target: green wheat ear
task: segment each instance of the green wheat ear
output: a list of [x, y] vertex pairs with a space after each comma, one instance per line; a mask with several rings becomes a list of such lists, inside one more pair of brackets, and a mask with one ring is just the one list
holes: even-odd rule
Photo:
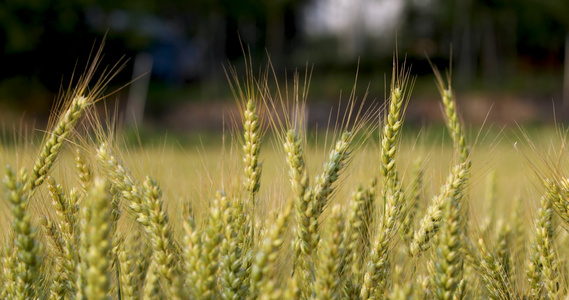
[[106, 299], [110, 289], [110, 262], [112, 239], [111, 234], [111, 215], [109, 202], [110, 198], [108, 188], [108, 183], [100, 178], [96, 178], [92, 187], [89, 191], [87, 201], [90, 212], [90, 216], [88, 222], [88, 226], [84, 228], [88, 246], [87, 250], [84, 257], [87, 268], [82, 271], [86, 272], [82, 275], [86, 278], [85, 296], [89, 299]]
[[68, 139], [80, 117], [84, 114], [87, 107], [91, 105], [94, 99], [78, 95], [73, 98], [69, 106], [69, 107], [61, 117], [52, 131], [48, 133], [48, 138], [44, 143], [40, 151], [39, 157], [34, 165], [30, 183], [31, 184], [30, 189], [33, 189], [43, 183], [57, 157], [63, 146], [63, 143]]
[[345, 223], [341, 208], [338, 204], [332, 207], [329, 224], [332, 229], [329, 236], [321, 242], [318, 254], [319, 256], [317, 270], [317, 276], [315, 286], [315, 294], [318, 299], [339, 299], [342, 292], [341, 288], [343, 284], [342, 276], [338, 276], [339, 269], [341, 265], [343, 257], [345, 256], [345, 249], [343, 246], [344, 231]]
[[261, 295], [263, 297], [268, 297], [268, 299], [279, 298], [275, 295], [280, 295], [280, 291], [275, 290], [277, 283], [274, 277], [275, 274], [274, 267], [278, 258], [279, 251], [284, 242], [284, 235], [291, 217], [292, 207], [292, 203], [287, 205], [278, 218], [276, 222], [270, 229], [259, 252], [255, 258], [251, 273], [251, 287], [249, 295], [250, 299], [255, 299]]
[[38, 294], [38, 273], [41, 261], [40, 250], [40, 245], [36, 239], [37, 231], [32, 225], [31, 220], [31, 216], [28, 209], [29, 205], [29, 198], [25, 196], [25, 186], [24, 182], [28, 181], [26, 171], [22, 170], [18, 177], [9, 166], [7, 166], [3, 183], [7, 191], [6, 198], [12, 203], [12, 212], [13, 218], [12, 227], [15, 237], [16, 255], [14, 263], [15, 269], [15, 287], [10, 298], [19, 299], [35, 299]]
[[67, 92], [61, 100], [64, 111], [58, 115], [52, 115], [58, 119], [51, 119], [50, 123], [53, 127], [46, 134], [38, 156], [33, 167], [29, 182], [26, 185], [26, 190], [31, 192], [37, 187], [41, 185], [49, 174], [52, 167], [60, 153], [63, 147], [64, 142], [70, 138], [80, 118], [86, 113], [87, 109], [95, 103], [99, 98], [101, 94], [108, 84], [122, 69], [125, 66], [119, 62], [115, 66], [103, 70], [98, 80], [92, 84], [92, 80], [99, 65], [104, 43], [103, 42], [86, 71], [80, 78], [75, 88]]

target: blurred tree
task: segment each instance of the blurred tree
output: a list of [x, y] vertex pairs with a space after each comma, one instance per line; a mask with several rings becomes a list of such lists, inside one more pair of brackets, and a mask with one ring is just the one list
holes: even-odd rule
[[407, 0], [407, 8], [405, 12], [405, 22], [406, 26], [402, 26], [405, 35], [408, 39], [403, 41], [410, 48], [416, 40], [427, 39], [442, 48], [436, 52], [448, 56], [449, 45], [452, 45], [454, 58], [457, 62], [456, 71], [459, 79], [468, 85], [477, 75], [491, 83], [506, 75], [514, 74], [522, 68], [561, 69], [564, 53], [566, 36], [569, 31], [569, 1], [509, 0], [437, 0], [425, 1]]

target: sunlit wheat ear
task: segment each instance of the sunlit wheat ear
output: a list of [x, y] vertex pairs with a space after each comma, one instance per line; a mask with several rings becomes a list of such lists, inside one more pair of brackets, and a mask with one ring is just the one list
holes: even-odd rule
[[243, 133], [244, 137], [243, 152], [243, 159], [245, 174], [244, 185], [247, 196], [253, 207], [255, 207], [254, 198], [259, 189], [260, 184], [259, 183], [261, 172], [261, 165], [259, 161], [259, 154], [262, 135], [260, 128], [259, 119], [256, 104], [253, 100], [249, 100], [243, 113]]
[[306, 274], [311, 267], [311, 261], [313, 238], [309, 229], [311, 218], [311, 213], [309, 210], [312, 198], [311, 194], [308, 190], [308, 178], [306, 172], [303, 144], [302, 139], [295, 130], [289, 130], [284, 144], [286, 159], [289, 169], [290, 180], [292, 189], [295, 212], [295, 231], [293, 243], [293, 272], [297, 273], [302, 283], [299, 287], [308, 293], [307, 282], [303, 280], [308, 278]]
[[136, 270], [135, 265], [136, 251], [134, 235], [129, 235], [123, 242], [118, 251], [119, 273], [119, 280], [121, 295], [121, 299], [129, 300], [133, 300], [138, 298], [135, 274]]
[[404, 66], [400, 72], [398, 64], [394, 61], [390, 92], [389, 105], [384, 126], [382, 132], [380, 161], [382, 180], [383, 215], [376, 235], [366, 262], [366, 270], [360, 296], [364, 299], [383, 297], [386, 281], [389, 275], [389, 260], [390, 244], [400, 224], [406, 204], [403, 198], [403, 191], [396, 168], [396, 158], [397, 146], [403, 122], [405, 102], [406, 104], [413, 84], [409, 82], [409, 71]]
[[43, 216], [40, 218], [39, 225], [40, 231], [43, 236], [42, 244], [46, 246], [46, 255], [53, 260], [53, 264], [60, 264], [60, 254], [63, 250], [62, 249], [62, 241], [61, 234], [55, 222], [51, 221], [48, 217]]
[[457, 192], [464, 187], [468, 172], [468, 166], [465, 164], [461, 164], [454, 167], [451, 173], [448, 177], [445, 183], [441, 188], [439, 195], [433, 198], [431, 203], [427, 209], [425, 216], [421, 219], [418, 230], [414, 234], [413, 239], [410, 245], [410, 253], [414, 258], [420, 253], [426, 250], [430, 247], [430, 241], [439, 229], [441, 220], [443, 216], [443, 206], [447, 198], [456, 196]]
[[361, 299], [367, 299], [382, 298], [386, 287], [386, 281], [389, 275], [390, 268], [389, 255], [392, 240], [396, 232], [395, 226], [398, 216], [397, 207], [394, 203], [399, 196], [395, 193], [394, 195], [388, 195], [386, 201], [388, 210], [384, 212], [383, 220], [380, 226], [379, 231], [372, 244], [370, 253], [366, 259], [365, 266], [365, 272], [360, 294]]
[[[243, 152], [244, 179], [243, 183], [245, 191], [245, 195], [240, 201], [247, 200], [236, 206], [241, 213], [239, 217], [243, 221], [240, 225], [238, 234], [244, 244], [251, 245], [256, 244], [256, 235], [255, 229], [257, 222], [256, 216], [257, 206], [256, 196], [260, 187], [260, 179], [262, 167], [260, 161], [260, 152], [261, 142], [265, 132], [261, 127], [263, 121], [260, 115], [258, 92], [251, 89], [257, 90], [262, 88], [255, 89], [252, 85], [252, 75], [249, 74], [247, 94], [248, 100], [241, 98], [240, 104], [243, 132], [242, 148]], [[252, 264], [253, 254], [251, 249], [246, 251], [242, 254], [243, 258], [240, 263], [241, 267], [245, 272], [242, 276], [250, 276], [250, 268]], [[247, 288], [241, 288], [242, 292], [246, 292]]]
[[438, 299], [452, 299], [453, 295], [456, 295], [460, 283], [463, 279], [462, 271], [463, 267], [462, 241], [463, 237], [462, 227], [459, 221], [460, 216], [459, 203], [461, 199], [454, 195], [446, 198], [443, 204], [444, 206], [443, 217], [441, 227], [441, 231], [437, 239], [436, 251], [437, 255], [435, 262], [436, 273], [434, 276], [434, 285], [436, 289], [436, 295]]
[[52, 205], [54, 206], [59, 226], [64, 239], [72, 239], [72, 233], [74, 224], [72, 223], [73, 221], [70, 215], [71, 209], [68, 205], [68, 203], [66, 200], [66, 196], [63, 192], [61, 185], [57, 184], [54, 179], [48, 176], [46, 180], [48, 188], [49, 195], [51, 199]]
[[183, 246], [183, 269], [185, 273], [186, 283], [190, 290], [188, 294], [191, 295], [195, 295], [199, 292], [197, 288], [199, 279], [199, 264], [201, 253], [202, 240], [201, 239], [201, 232], [197, 228], [194, 217], [191, 212], [183, 221], [182, 223], [184, 231]]
[[41, 261], [40, 252], [40, 245], [36, 240], [37, 231], [31, 224], [31, 216], [28, 210], [29, 204], [29, 199], [25, 194], [25, 183], [28, 179], [25, 170], [22, 170], [18, 176], [7, 166], [3, 183], [7, 191], [6, 198], [12, 205], [12, 214], [13, 218], [12, 225], [15, 241], [15, 248], [17, 255], [15, 260], [16, 272], [15, 274], [16, 278], [14, 294], [10, 296], [16, 299], [34, 299], [37, 295], [37, 286], [39, 269]]
[[414, 292], [413, 285], [409, 283], [410, 284], [401, 285], [397, 284], [395, 285], [390, 293], [387, 298], [389, 300], [406, 300], [415, 299], [414, 296], [415, 296]]
[[[314, 272], [314, 257], [307, 257], [309, 253], [314, 256], [320, 241], [319, 218], [328, 204], [329, 198], [333, 191], [333, 185], [337, 180], [347, 161], [349, 156], [348, 149], [352, 140], [351, 133], [345, 132], [336, 143], [335, 147], [330, 151], [329, 160], [325, 163], [323, 173], [316, 178], [314, 188], [306, 192], [304, 197], [312, 197], [304, 213], [308, 220], [308, 236], [302, 238], [306, 240], [309, 250], [306, 251], [306, 256], [307, 262], [304, 263], [303, 271], [305, 276]], [[304, 287], [303, 291], [308, 294], [311, 289], [312, 281], [307, 278], [303, 281]]]
[[[430, 276], [420, 274], [416, 276], [416, 277], [413, 281], [414, 288], [415, 292], [415, 297], [417, 297], [417, 299], [429, 299], [430, 295], [432, 298], [432, 294], [430, 290], [431, 283]], [[434, 272], [430, 273], [434, 275]]]
[[401, 233], [403, 240], [408, 248], [411, 243], [413, 236], [415, 225], [415, 220], [416, 216], [419, 212], [419, 206], [422, 200], [423, 190], [423, 183], [424, 171], [421, 166], [419, 162], [417, 162], [414, 167], [415, 169], [415, 173], [412, 182], [410, 186], [410, 193], [408, 198], [411, 203], [409, 205], [403, 221]]
[[544, 183], [549, 194], [552, 202], [552, 206], [555, 210], [561, 219], [567, 224], [569, 224], [569, 202], [567, 197], [569, 196], [569, 180], [566, 178], [562, 178], [557, 184], [551, 180], [545, 180]]
[[267, 88], [268, 68], [264, 69], [260, 68], [257, 76], [254, 72], [251, 55], [245, 58], [245, 74], [242, 78], [235, 67], [231, 66], [225, 68], [225, 72], [240, 113], [240, 121], [233, 119], [234, 130], [237, 131], [237, 127], [242, 127], [242, 134], [235, 134], [241, 147], [244, 172], [243, 177], [244, 196], [240, 198], [244, 205], [244, 209], [248, 212], [247, 217], [247, 228], [252, 231], [247, 233], [250, 237], [251, 243], [255, 243], [254, 239], [256, 235], [254, 228], [257, 204], [256, 196], [260, 187], [260, 179], [262, 167], [260, 161], [260, 152], [261, 144], [267, 128], [264, 123], [265, 111], [262, 106], [262, 94], [266, 92]]
[[331, 233], [327, 239], [323, 239], [320, 244], [320, 248], [318, 252], [318, 263], [316, 275], [315, 290], [316, 297], [319, 299], [339, 299], [342, 292], [341, 288], [343, 284], [342, 276], [339, 274], [339, 268], [345, 255], [345, 248], [343, 248], [343, 238], [345, 222], [340, 205], [335, 205], [332, 209], [329, 218], [329, 224], [332, 228]]
[[295, 275], [289, 277], [286, 287], [286, 288], [283, 294], [283, 299], [289, 300], [300, 299], [301, 297], [301, 291], [299, 287], [298, 278], [295, 273]]
[[148, 210], [147, 221], [149, 225], [145, 227], [145, 231], [148, 233], [153, 250], [152, 261], [155, 265], [155, 270], [159, 276], [165, 280], [170, 289], [174, 281], [173, 255], [171, 252], [171, 235], [167, 216], [163, 208], [161, 197], [162, 193], [156, 181], [148, 177], [143, 184], [144, 191], [143, 194], [143, 201]]
[[[127, 168], [112, 154], [110, 146], [103, 142], [97, 150], [97, 156], [112, 184], [112, 189], [126, 201], [126, 205], [133, 213], [137, 222], [145, 227], [149, 227], [148, 216], [149, 212], [147, 207], [143, 202], [143, 188], [135, 180], [131, 175]], [[116, 208], [119, 203], [113, 203]]]
[[375, 197], [373, 193], [375, 190], [376, 180], [372, 180], [369, 187], [365, 189], [360, 185], [352, 195], [347, 221], [343, 235], [342, 246], [345, 250], [338, 271], [338, 276], [343, 277], [344, 285], [344, 293], [346, 297], [351, 298], [358, 296], [361, 286], [361, 282], [364, 259], [367, 255], [369, 248], [370, 227], [372, 224], [372, 216], [374, 215], [375, 203]]
[[89, 105], [91, 105], [94, 99], [85, 97], [82, 95], [77, 95], [72, 99], [68, 109], [66, 111], [61, 117], [52, 131], [48, 133], [48, 137], [42, 147], [38, 159], [34, 165], [31, 177], [31, 183], [30, 190], [42, 184], [44, 180], [62, 148], [65, 141], [71, 134], [78, 120], [82, 116]]
[[539, 255], [539, 264], [541, 268], [541, 278], [543, 285], [543, 292], [550, 299], [558, 299], [559, 295], [559, 279], [556, 252], [553, 246], [553, 215], [552, 198], [554, 198], [558, 195], [553, 194], [549, 191], [544, 195], [541, 200], [542, 207], [540, 208], [536, 222], [536, 249]]
[[86, 264], [86, 268], [83, 275], [86, 281], [85, 292], [86, 299], [105, 299], [110, 291], [110, 267], [111, 241], [110, 230], [111, 226], [109, 200], [108, 183], [104, 180], [100, 178], [96, 178], [93, 185], [89, 191], [86, 205], [89, 207], [90, 215], [85, 231], [88, 247], [84, 257]]
[[83, 191], [86, 191], [92, 179], [92, 169], [86, 158], [84, 154], [80, 149], [76, 149], [76, 153], [75, 157], [76, 167], [78, 171], [78, 176], [80, 180], [80, 184]]
[[447, 82], [446, 85], [438, 69], [431, 63], [436, 79], [438, 89], [445, 109], [445, 113], [447, 120], [447, 126], [451, 135], [456, 151], [459, 155], [461, 163], [465, 163], [469, 160], [470, 150], [466, 140], [465, 133], [457, 112], [456, 106], [456, 102], [452, 88], [450, 72], [447, 77]]
[[526, 273], [527, 279], [529, 286], [529, 299], [539, 299], [541, 296], [542, 287], [541, 283], [542, 269], [539, 252], [535, 243], [533, 243], [530, 248], [529, 253], [529, 261], [527, 267]]
[[78, 216], [77, 206], [75, 197], [75, 193], [64, 194], [61, 186], [54, 181], [50, 176], [46, 178], [49, 194], [56, 212], [58, 223], [61, 251], [57, 267], [62, 267], [60, 271], [64, 275], [66, 288], [64, 292], [73, 294], [75, 289], [74, 283], [77, 279], [77, 258], [76, 247], [77, 235], [76, 224]]
[[413, 87], [414, 81], [409, 80], [410, 72], [405, 66], [400, 70], [396, 62], [393, 63], [392, 82], [391, 80], [389, 103], [383, 127], [381, 139], [381, 161], [380, 159], [383, 193], [391, 192], [394, 193], [394, 189], [398, 186], [399, 179], [396, 168], [396, 156], [399, 138], [403, 123], [405, 107]]
[[511, 283], [515, 283], [513, 275], [515, 261], [513, 261], [511, 252], [513, 244], [512, 237], [512, 230], [509, 224], [505, 224], [505, 222], [500, 222], [499, 225], [498, 236], [496, 248], [496, 253], [497, 259], [504, 269], [504, 273], [506, 277]]
[[55, 260], [53, 264], [53, 275], [49, 284], [49, 300], [53, 300], [64, 299], [67, 294], [65, 282], [66, 278], [64, 274], [65, 270], [60, 261]]
[[493, 299], [515, 299], [517, 298], [514, 293], [509, 279], [506, 275], [503, 267], [499, 260], [491, 253], [489, 253], [484, 241], [480, 238], [477, 249], [471, 249], [469, 254], [474, 260], [471, 264], [477, 271], [482, 278], [482, 281], [489, 295]]
[[224, 299], [240, 299], [245, 298], [247, 291], [247, 273], [244, 265], [245, 251], [246, 250], [245, 239], [240, 235], [241, 227], [245, 225], [241, 220], [245, 218], [240, 217], [242, 203], [235, 201], [226, 201], [222, 203], [223, 223], [223, 230], [224, 238], [221, 245], [220, 256], [220, 277], [222, 289], [221, 296]]
[[284, 237], [291, 215], [293, 205], [290, 203], [285, 208], [267, 233], [260, 251], [257, 254], [251, 272], [251, 287], [249, 295], [250, 299], [256, 299], [261, 295], [265, 295], [270, 299], [279, 298], [275, 296], [277, 282], [275, 276], [276, 274], [275, 269], [280, 249], [284, 242]]
[[100, 99], [102, 93], [109, 82], [124, 66], [120, 61], [112, 67], [104, 70], [97, 81], [91, 86], [92, 81], [96, 71], [100, 63], [100, 58], [104, 43], [103, 42], [84, 74], [80, 77], [75, 88], [71, 89], [59, 100], [63, 111], [59, 114], [54, 113], [50, 121], [51, 125], [44, 138], [39, 154], [33, 167], [29, 182], [26, 187], [26, 190], [32, 190], [42, 184], [56, 160], [62, 148], [65, 141], [71, 136], [78, 121], [85, 113], [88, 108]]
[[334, 148], [330, 152], [328, 161], [324, 164], [324, 170], [315, 180], [315, 184], [312, 192], [313, 196], [313, 201], [315, 208], [315, 220], [322, 214], [329, 201], [329, 198], [333, 191], [333, 186], [345, 166], [350, 154], [349, 151], [350, 144], [352, 140], [352, 132], [344, 132], [337, 141]]
[[210, 208], [209, 219], [201, 239], [201, 251], [198, 264], [197, 275], [196, 296], [200, 299], [214, 299], [218, 296], [217, 283], [217, 278], [216, 274], [218, 270], [219, 264], [218, 258], [219, 256], [219, 246], [223, 238], [221, 231], [223, 227], [221, 207], [221, 203], [228, 200], [223, 192], [218, 192]]
[[89, 233], [88, 231], [90, 223], [89, 222], [91, 213], [89, 205], [84, 200], [80, 209], [78, 221], [79, 234], [77, 251], [78, 253], [78, 258], [76, 264], [77, 268], [76, 272], [77, 276], [74, 289], [76, 293], [75, 296], [76, 299], [85, 299], [86, 295], [86, 291], [85, 291], [87, 280], [86, 276], [89, 267], [87, 257], [90, 246]]
[[[350, 204], [349, 212], [343, 235], [342, 243], [345, 250], [344, 257], [339, 267], [338, 272], [340, 276], [350, 277], [350, 278], [359, 276], [353, 273], [361, 271], [358, 268], [350, 270], [350, 267], [356, 265], [358, 260], [360, 260], [359, 253], [363, 248], [362, 233], [366, 226], [364, 216], [364, 209], [366, 194], [363, 187], [359, 185], [353, 194]], [[346, 284], [352, 284], [351, 281]]]
[[157, 268], [158, 268], [156, 260], [152, 260], [149, 266], [145, 277], [142, 296], [141, 298], [144, 300], [159, 299], [160, 295], [159, 277]]
[[14, 247], [13, 243], [10, 243], [2, 248], [2, 282], [2, 289], [0, 292], [0, 296], [4, 299], [15, 296], [16, 280], [17, 282], [16, 273], [17, 269], [16, 268], [16, 251], [13, 251]]
[[[496, 171], [492, 170], [488, 175], [486, 180], [487, 184], [485, 202], [485, 206], [489, 208], [493, 207], [498, 200], [497, 193], [497, 180]], [[480, 228], [482, 234], [484, 238], [489, 238], [491, 233], [495, 231], [496, 223], [496, 213], [494, 209], [487, 209], [488, 213], [486, 215]]]
[[510, 256], [512, 263], [512, 268], [511, 273], [513, 283], [518, 283], [523, 286], [525, 282], [525, 275], [527, 256], [526, 233], [527, 229], [522, 216], [521, 199], [520, 197], [516, 197], [509, 223], [511, 227], [509, 248], [510, 250]]

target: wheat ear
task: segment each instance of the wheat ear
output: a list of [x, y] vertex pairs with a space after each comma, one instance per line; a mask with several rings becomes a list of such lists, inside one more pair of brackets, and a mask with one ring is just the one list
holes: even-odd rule
[[389, 272], [389, 261], [390, 243], [397, 229], [399, 221], [405, 209], [406, 204], [403, 198], [403, 193], [396, 167], [396, 160], [397, 146], [403, 122], [404, 104], [408, 98], [411, 87], [409, 85], [409, 73], [404, 66], [400, 73], [398, 67], [394, 62], [390, 92], [389, 104], [381, 141], [381, 156], [380, 163], [382, 178], [383, 215], [380, 223], [380, 227], [371, 250], [361, 291], [361, 298], [366, 299], [377, 297], [382, 297]]
[[2, 248], [2, 290], [0, 291], [0, 295], [2, 299], [6, 299], [15, 295], [16, 282], [17, 280], [16, 274], [17, 252], [11, 250], [15, 248], [12, 242]]
[[463, 127], [457, 113], [456, 104], [456, 100], [453, 93], [450, 75], [450, 73], [446, 85], [438, 69], [432, 65], [436, 80], [438, 89], [445, 109], [445, 113], [447, 121], [447, 125], [456, 150], [460, 157], [460, 163], [467, 163], [470, 154], [470, 150], [466, 142], [466, 139]]
[[422, 200], [423, 182], [424, 173], [418, 160], [414, 167], [415, 169], [415, 173], [410, 188], [410, 193], [408, 198], [411, 203], [407, 209], [407, 213], [405, 215], [402, 226], [401, 235], [404, 242], [409, 247], [413, 238], [414, 229], [415, 225], [415, 219], [417, 214], [419, 210], [419, 206]]
[[53, 264], [53, 276], [49, 285], [49, 300], [55, 300], [64, 299], [67, 295], [66, 287], [65, 282], [66, 279], [64, 273], [65, 269], [62, 265], [58, 258]]
[[186, 275], [186, 282], [190, 289], [190, 295], [197, 297], [199, 276], [200, 269], [199, 262], [201, 254], [201, 250], [202, 242], [201, 235], [197, 228], [194, 218], [190, 213], [182, 223], [184, 230], [184, 245], [183, 249], [184, 261], [184, 268]]
[[134, 235], [129, 235], [122, 243], [118, 250], [119, 274], [120, 294], [122, 299], [128, 300], [132, 300], [137, 299], [137, 291], [135, 273], [136, 268], [135, 267], [136, 248], [134, 244], [135, 244]]
[[219, 264], [218, 258], [219, 254], [219, 246], [223, 238], [221, 231], [223, 224], [221, 212], [221, 203], [228, 201], [224, 193], [222, 192], [218, 192], [210, 210], [209, 220], [202, 238], [201, 254], [200, 254], [198, 274], [197, 289], [196, 294], [199, 299], [215, 299], [218, 293], [216, 288], [217, 282], [216, 274], [218, 270]]
[[34, 164], [33, 171], [30, 178], [30, 190], [42, 184], [62, 148], [64, 142], [70, 135], [79, 119], [84, 113], [87, 107], [92, 104], [93, 99], [88, 97], [76, 96], [71, 102], [68, 108], [57, 123], [53, 130], [49, 134], [49, 136], [41, 148], [39, 156]]
[[248, 197], [251, 202], [252, 208], [255, 208], [254, 198], [259, 189], [260, 185], [259, 183], [261, 172], [261, 165], [259, 162], [259, 154], [262, 136], [261, 136], [259, 120], [255, 103], [253, 100], [249, 100], [243, 113], [242, 119], [243, 119], [244, 142], [243, 147], [243, 159], [245, 174], [244, 186]]
[[499, 225], [497, 245], [496, 246], [497, 250], [496, 251], [497, 260], [499, 261], [503, 268], [505, 275], [510, 282], [513, 282], [513, 267], [515, 262], [512, 259], [511, 251], [512, 239], [512, 230], [509, 224], [504, 224], [502, 221]]
[[286, 135], [284, 146], [286, 156], [286, 160], [289, 167], [289, 172], [294, 202], [296, 224], [293, 245], [293, 272], [300, 273], [299, 286], [304, 293], [309, 293], [309, 283], [311, 280], [308, 273], [312, 270], [311, 259], [315, 237], [311, 235], [310, 227], [313, 208], [311, 204], [312, 196], [308, 189], [308, 179], [305, 166], [302, 140], [295, 130], [289, 130]]
[[147, 271], [144, 281], [142, 297], [143, 300], [149, 300], [156, 299], [160, 297], [159, 273], [157, 269], [159, 267], [156, 260], [151, 260], [150, 264]]
[[64, 278], [66, 278], [66, 290], [73, 294], [75, 287], [73, 283], [77, 280], [77, 268], [76, 264], [77, 260], [76, 245], [77, 238], [76, 229], [76, 224], [78, 216], [78, 209], [76, 204], [75, 193], [64, 194], [61, 185], [57, 184], [54, 179], [48, 176], [46, 180], [47, 182], [49, 194], [57, 215], [61, 241], [61, 256], [60, 260], [63, 267], [61, 271], [65, 274]]
[[102, 178], [96, 178], [88, 194], [87, 202], [90, 212], [90, 216], [88, 220], [88, 227], [85, 228], [88, 246], [85, 257], [87, 268], [84, 275], [86, 279], [85, 296], [89, 299], [108, 299], [108, 294], [110, 290], [110, 261], [111, 247], [112, 243], [110, 233], [111, 226], [108, 185]]
[[478, 271], [491, 298], [494, 299], [515, 299], [510, 280], [506, 274], [502, 265], [496, 257], [488, 251], [484, 242], [483, 239], [479, 239], [478, 244], [479, 244], [478, 253], [472, 254], [475, 258], [473, 265]]
[[459, 203], [461, 200], [456, 194], [451, 197], [447, 197], [445, 200], [444, 222], [441, 231], [437, 240], [437, 257], [435, 263], [436, 273], [434, 277], [434, 285], [436, 289], [435, 295], [441, 300], [450, 300], [456, 295], [459, 285], [463, 278], [462, 270], [463, 268], [463, 260], [461, 250], [462, 238], [461, 225], [459, 221], [460, 216]]
[[[128, 171], [111, 152], [110, 148], [106, 143], [102, 143], [97, 150], [97, 157], [102, 164], [108, 174], [113, 186], [112, 189], [116, 191], [127, 201], [127, 205], [134, 214], [137, 221], [142, 225], [146, 227], [149, 225], [148, 220], [148, 210], [146, 206], [143, 202], [143, 189], [134, 179]], [[117, 202], [114, 206], [118, 206]]]
[[393, 288], [387, 299], [390, 300], [409, 300], [416, 299], [415, 296], [414, 292], [413, 285], [409, 284], [402, 285], [396, 284]]
[[93, 171], [84, 154], [80, 149], [76, 149], [76, 153], [75, 157], [76, 167], [78, 171], [78, 176], [80, 180], [80, 184], [83, 191], [86, 191], [89, 185], [93, 178]]
[[150, 224], [144, 228], [149, 235], [151, 244], [153, 251], [152, 259], [155, 264], [155, 267], [160, 277], [167, 281], [168, 287], [172, 287], [175, 275], [173, 265], [173, 255], [170, 250], [171, 244], [170, 231], [168, 223], [168, 218], [163, 208], [161, 199], [162, 193], [156, 181], [148, 177], [143, 184], [144, 190], [143, 197], [143, 201], [148, 208], [148, 219], [141, 223]]
[[385, 285], [389, 272], [389, 250], [390, 242], [396, 232], [406, 204], [403, 199], [403, 192], [396, 168], [396, 159], [397, 145], [403, 123], [404, 104], [408, 98], [411, 87], [409, 85], [409, 72], [404, 68], [399, 72], [398, 67], [394, 62], [390, 93], [389, 106], [381, 140], [381, 158], [380, 162], [382, 178], [383, 205], [384, 211], [380, 226], [367, 262], [366, 271], [360, 295], [363, 300], [383, 295]]
[[36, 240], [37, 231], [31, 224], [31, 216], [28, 210], [29, 202], [29, 198], [25, 196], [25, 186], [24, 182], [28, 181], [26, 172], [23, 169], [17, 177], [10, 167], [7, 167], [4, 180], [4, 184], [7, 190], [6, 198], [11, 202], [13, 219], [12, 227], [15, 237], [15, 242], [17, 254], [16, 259], [16, 285], [13, 297], [16, 299], [31, 299], [35, 298], [37, 293], [36, 286], [41, 259], [40, 254], [40, 245]]
[[386, 207], [380, 227], [371, 249], [369, 256], [366, 262], [366, 269], [360, 294], [361, 299], [367, 299], [382, 298], [386, 286], [386, 282], [389, 272], [389, 255], [391, 242], [396, 232], [396, 223], [399, 216], [398, 207], [395, 203], [400, 196], [398, 191], [394, 195], [388, 194], [386, 200]]
[[315, 288], [315, 294], [318, 299], [339, 299], [342, 291], [343, 280], [339, 273], [339, 269], [343, 258], [345, 254], [345, 248], [343, 248], [344, 218], [339, 205], [335, 205], [332, 209], [329, 217], [329, 221], [332, 227], [331, 234], [328, 239], [324, 239], [320, 246], [317, 273]]
[[238, 214], [241, 210], [242, 204], [237, 201], [225, 201], [226, 203], [222, 204], [223, 220], [224, 229], [223, 227], [224, 238], [221, 245], [220, 256], [220, 277], [222, 289], [221, 296], [224, 299], [240, 299], [245, 298], [247, 291], [246, 277], [247, 273], [244, 265], [245, 251], [245, 238], [239, 233], [244, 225], [242, 221], [244, 219]]
[[426, 250], [430, 247], [430, 241], [440, 227], [440, 223], [443, 216], [443, 211], [442, 209], [446, 199], [450, 197], [456, 197], [465, 184], [468, 172], [468, 166], [465, 164], [461, 164], [454, 167], [450, 175], [449, 175], [438, 196], [434, 197], [424, 216], [420, 222], [420, 226], [414, 234], [413, 239], [410, 245], [410, 253], [414, 258], [420, 253]]
[[[360, 271], [358, 267], [354, 268], [349, 268], [354, 266], [361, 260], [360, 253], [364, 247], [362, 239], [363, 237], [363, 232], [366, 228], [367, 224], [365, 224], [364, 209], [366, 193], [362, 186], [360, 184], [352, 196], [348, 217], [343, 235], [342, 246], [345, 250], [344, 256], [339, 266], [338, 274], [348, 279], [357, 278]], [[353, 284], [352, 280], [348, 280], [345, 285], [351, 285]]]
[[322, 213], [328, 202], [328, 198], [333, 191], [333, 185], [338, 178], [340, 172], [343, 168], [349, 156], [348, 150], [352, 136], [350, 132], [344, 132], [336, 143], [334, 148], [331, 151], [329, 155], [329, 159], [325, 164], [323, 173], [316, 178], [313, 190], [313, 202], [315, 203], [316, 215], [316, 219]]
[[544, 291], [549, 299], [558, 299], [559, 295], [558, 284], [558, 269], [555, 251], [553, 247], [553, 228], [552, 221], [553, 215], [552, 198], [556, 197], [556, 195], [549, 192], [541, 199], [542, 206], [538, 212], [539, 217], [536, 223], [536, 240], [537, 250], [539, 254], [539, 262], [541, 266], [541, 272]]
[[284, 242], [284, 236], [291, 216], [292, 208], [292, 203], [287, 205], [278, 218], [276, 222], [269, 231], [264, 241], [261, 249], [257, 254], [251, 272], [251, 287], [249, 295], [250, 299], [258, 299], [256, 298], [263, 295], [270, 299], [277, 298], [278, 295], [275, 287], [277, 283], [275, 277], [274, 269], [278, 256], [279, 251]]

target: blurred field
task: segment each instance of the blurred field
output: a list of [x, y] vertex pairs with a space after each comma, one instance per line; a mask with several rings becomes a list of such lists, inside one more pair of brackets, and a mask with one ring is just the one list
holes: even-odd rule
[[[241, 150], [233, 136], [213, 133], [195, 134], [190, 137], [161, 135], [156, 132], [121, 135], [117, 154], [137, 179], [148, 175], [158, 179], [164, 194], [165, 203], [175, 217], [185, 203], [191, 203], [197, 215], [205, 214], [210, 201], [215, 197], [216, 190], [237, 191], [242, 183]], [[472, 176], [468, 191], [473, 221], [483, 222], [489, 216], [484, 212], [493, 211], [502, 217], [508, 216], [514, 208], [512, 204], [516, 198], [521, 198], [527, 220], [533, 219], [542, 188], [537, 182], [536, 170], [540, 172], [548, 168], [541, 159], [553, 160], [561, 154], [563, 137], [552, 125], [527, 129], [508, 129], [504, 131], [493, 128], [470, 129], [469, 138], [472, 142]], [[425, 202], [437, 193], [449, 172], [454, 153], [446, 128], [432, 128], [418, 131], [414, 129], [403, 132], [398, 162], [403, 181], [408, 185], [418, 165], [425, 171]], [[290, 188], [283, 146], [269, 133], [264, 139], [260, 155], [263, 168], [259, 195], [261, 208], [258, 213], [265, 215], [279, 208], [290, 199]], [[370, 179], [380, 177], [378, 164], [379, 150], [378, 132], [376, 131], [352, 152], [353, 156], [348, 166], [342, 173], [332, 203], [347, 203], [357, 184], [367, 184]], [[330, 140], [325, 144], [325, 132], [312, 132], [309, 136], [307, 155], [307, 167], [311, 178], [320, 173], [330, 147]], [[21, 142], [5, 144], [0, 153], [0, 165], [19, 163], [14, 168], [31, 165], [38, 150], [32, 144]], [[66, 187], [78, 184], [72, 153], [65, 151], [52, 172], [52, 176]], [[488, 178], [491, 173], [496, 173], [498, 200], [495, 204], [487, 202]], [[32, 209], [41, 215], [52, 208], [48, 203], [32, 203]], [[2, 221], [9, 220], [9, 209], [4, 208]], [[144, 136], [143, 145], [139, 144], [135, 135]], [[565, 163], [560, 159], [558, 171], [563, 170]], [[536, 148], [531, 147], [523, 134], [527, 131], [527, 137]], [[47, 187], [40, 187], [40, 193], [47, 195]], [[4, 235], [9, 227], [4, 225]], [[174, 220], [173, 224], [180, 224], [179, 220]]]

